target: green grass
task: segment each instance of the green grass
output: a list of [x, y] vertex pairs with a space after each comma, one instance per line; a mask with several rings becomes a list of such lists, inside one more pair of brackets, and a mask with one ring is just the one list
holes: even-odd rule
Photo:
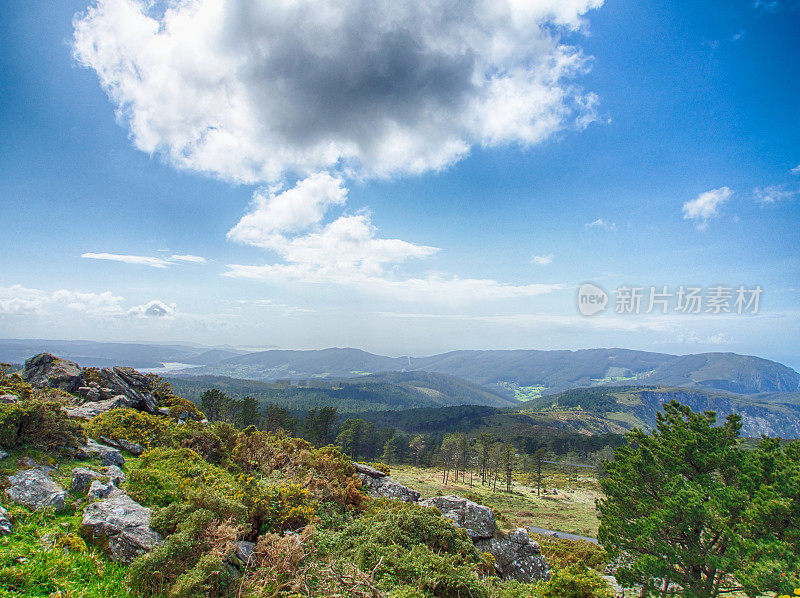
[[[12, 503], [2, 491], [0, 501], [8, 511], [13, 525], [12, 534], [0, 537], [0, 598], [127, 598], [131, 595], [128, 589], [128, 567], [110, 561], [99, 549], [85, 544], [80, 538], [78, 531], [84, 502], [81, 496], [68, 492], [66, 506], [57, 513], [50, 509], [36, 512]], [[69, 489], [72, 469], [81, 466], [99, 470], [100, 466], [98, 460], [76, 461], [68, 459], [57, 461], [51, 456], [36, 449], [27, 448], [11, 452], [9, 457], [0, 461], [0, 474], [11, 475], [19, 469], [19, 459], [26, 456], [41, 464], [57, 467], [51, 474], [53, 480], [64, 488]], [[124, 469], [128, 469], [132, 464], [129, 458]]]
[[73, 509], [57, 514], [49, 510], [32, 513], [21, 506], [9, 507], [14, 527], [11, 535], [0, 537], [0, 598], [37, 598], [41, 597], [78, 598], [125, 598], [131, 595], [128, 589], [128, 567], [110, 561], [97, 549], [87, 546], [78, 539], [78, 527], [80, 523], [80, 515], [75, 515]]
[[474, 479], [471, 486], [469, 472], [465, 482], [450, 480], [447, 485], [442, 484], [442, 473], [440, 468], [421, 468], [408, 465], [391, 465], [391, 475], [398, 481], [421, 492], [424, 499], [436, 495], [457, 494], [493, 508], [500, 513], [497, 524], [503, 529], [512, 529], [521, 526], [533, 526], [592, 537], [597, 535], [598, 522], [594, 500], [600, 496], [595, 479], [582, 472], [577, 482], [568, 483], [565, 474], [552, 470], [547, 472], [545, 484], [548, 489], [556, 488], [559, 494], [537, 497], [534, 489], [518, 481], [513, 484], [511, 494], [502, 490], [500, 481], [496, 491], [480, 484], [480, 479]]

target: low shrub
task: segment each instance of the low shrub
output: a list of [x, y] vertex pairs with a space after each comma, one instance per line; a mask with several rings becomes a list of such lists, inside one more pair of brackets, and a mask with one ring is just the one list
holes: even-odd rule
[[176, 444], [181, 447], [190, 449], [196, 452], [208, 461], [215, 464], [219, 464], [228, 458], [230, 454], [220, 437], [216, 435], [212, 429], [202, 424], [198, 424], [193, 422], [187, 422], [186, 425], [176, 426], [173, 433], [173, 439]]
[[316, 514], [316, 507], [309, 491], [292, 482], [283, 482], [269, 488], [258, 497], [257, 506], [254, 510], [253, 517], [258, 519], [261, 532], [282, 532], [288, 530], [295, 530], [305, 526], [312, 522]]
[[325, 501], [330, 500], [346, 506], [359, 507], [365, 497], [359, 492], [361, 482], [356, 475], [351, 461], [332, 445], [317, 449], [305, 440], [290, 437], [282, 433], [276, 434], [256, 431], [249, 435], [243, 433], [239, 435], [231, 457], [232, 461], [245, 471], [269, 476], [276, 472], [308, 489], [315, 498]]
[[2, 376], [0, 374], [0, 394], [13, 394], [20, 400], [27, 400], [31, 398], [33, 393], [33, 389], [28, 383], [24, 381], [18, 373], [7, 373], [5, 365], [9, 368], [8, 364], [2, 364], [3, 368]]
[[550, 580], [538, 584], [537, 591], [538, 598], [614, 598], [614, 595], [607, 581], [596, 571], [579, 564], [574, 564], [563, 568], [555, 569]]
[[572, 540], [542, 535], [534, 535], [534, 539], [539, 543], [542, 551], [552, 565], [561, 568], [574, 564], [583, 565], [592, 569], [603, 570], [610, 560], [610, 556], [604, 548], [596, 544], [581, 540]]
[[208, 488], [188, 493], [185, 501], [173, 504], [156, 512], [151, 526], [165, 536], [165, 541], [153, 551], [136, 560], [131, 567], [131, 584], [133, 589], [144, 596], [161, 596], [166, 593], [171, 598], [210, 598], [229, 595], [236, 586], [236, 575], [226, 564], [226, 559], [234, 550], [234, 542], [244, 529], [242, 525], [246, 512], [243, 506], [216, 493]]
[[0, 404], [0, 446], [10, 449], [23, 445], [30, 445], [46, 450], [54, 450], [62, 448], [74, 448], [84, 443], [85, 438], [81, 425], [76, 421], [70, 419], [58, 402], [43, 402], [35, 400], [24, 400], [17, 403]]
[[384, 591], [401, 586], [409, 586], [429, 596], [487, 596], [487, 589], [476, 572], [483, 561], [465, 532], [439, 516], [435, 509], [426, 509], [417, 505], [383, 500], [370, 501], [363, 515], [353, 520], [338, 531], [320, 530], [315, 539], [321, 555], [334, 562], [351, 563], [360, 571], [368, 571]]
[[142, 454], [138, 466], [129, 473], [126, 488], [130, 496], [139, 502], [148, 506], [165, 506], [183, 499], [190, 493], [207, 488], [212, 489], [222, 497], [232, 500], [242, 500], [245, 496], [244, 489], [229, 472], [206, 461], [195, 451], [185, 448], [156, 448]]
[[172, 427], [169, 422], [162, 417], [127, 408], [117, 408], [105, 412], [93, 418], [85, 427], [87, 434], [97, 440], [102, 436], [115, 440], [126, 440], [137, 444], [147, 449], [172, 445]]

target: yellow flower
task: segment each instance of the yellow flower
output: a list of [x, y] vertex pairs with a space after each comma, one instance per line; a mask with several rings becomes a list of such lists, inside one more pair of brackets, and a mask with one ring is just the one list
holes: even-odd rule
[[795, 596], [800, 596], [800, 588], [796, 588], [798, 589], [795, 589], [793, 593], [794, 593]]

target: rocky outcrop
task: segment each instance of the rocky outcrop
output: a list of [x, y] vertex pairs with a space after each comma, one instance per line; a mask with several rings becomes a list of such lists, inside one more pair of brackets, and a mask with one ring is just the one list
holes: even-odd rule
[[76, 390], [81, 384], [81, 369], [76, 363], [62, 359], [48, 353], [42, 353], [32, 357], [25, 362], [22, 378], [33, 386], [39, 388], [56, 388], [68, 392]]
[[407, 487], [401, 484], [392, 478], [381, 472], [379, 477], [374, 477], [366, 473], [357, 472], [357, 476], [362, 480], [362, 487], [369, 495], [380, 498], [386, 498], [400, 500], [406, 502], [415, 502], [419, 501], [421, 494], [417, 491]]
[[37, 510], [46, 507], [52, 507], [59, 509], [63, 507], [66, 499], [66, 491], [51, 479], [49, 473], [42, 468], [38, 467], [18, 472], [8, 478], [10, 485], [6, 490], [6, 494], [14, 501], [23, 505], [33, 510]]
[[114, 465], [119, 467], [125, 463], [125, 460], [121, 453], [117, 449], [98, 443], [90, 438], [87, 442], [85, 449], [90, 455], [98, 455], [102, 464], [108, 466]]
[[11, 521], [8, 516], [7, 511], [0, 505], [0, 535], [6, 535], [12, 533], [13, 527]]
[[451, 495], [433, 497], [421, 502], [421, 506], [438, 508], [444, 518], [451, 520], [456, 525], [464, 529], [479, 551], [489, 553], [494, 557], [497, 572], [503, 579], [513, 579], [524, 582], [549, 578], [549, 566], [546, 559], [541, 553], [538, 543], [530, 540], [527, 530], [520, 528], [504, 536], [497, 532], [494, 513], [491, 508], [481, 505], [462, 497]]
[[235, 543], [233, 552], [230, 559], [234, 565], [238, 565], [245, 566], [249, 565], [254, 554], [256, 545], [252, 542], [246, 541], [239, 541]]
[[469, 536], [473, 541], [482, 539], [491, 538], [494, 534], [496, 526], [494, 513], [491, 508], [476, 503], [465, 498], [453, 495], [433, 497], [421, 502], [422, 507], [435, 507], [439, 509], [443, 517], [452, 521], [458, 526], [464, 528]]
[[13, 404], [19, 402], [17, 395], [11, 394], [0, 394], [0, 404]]
[[80, 528], [84, 538], [108, 550], [111, 559], [124, 563], [129, 563], [139, 556], [151, 550], [162, 541], [161, 536], [150, 528], [151, 511], [135, 502], [121, 490], [115, 490], [111, 495], [101, 501], [93, 503], [86, 507]]
[[489, 553], [494, 557], [497, 573], [504, 579], [513, 579], [523, 582], [529, 582], [541, 579], [550, 579], [550, 567], [545, 557], [541, 553], [539, 544], [529, 539], [528, 532], [523, 528], [519, 528], [504, 536], [488, 538], [475, 541], [475, 546], [479, 551]]

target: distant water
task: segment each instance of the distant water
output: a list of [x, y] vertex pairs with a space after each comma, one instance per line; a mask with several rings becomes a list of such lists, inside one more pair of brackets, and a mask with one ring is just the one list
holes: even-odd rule
[[140, 369], [141, 373], [151, 373], [159, 375], [172, 373], [179, 370], [202, 367], [194, 364], [188, 364], [177, 362], [164, 362], [161, 367]]

